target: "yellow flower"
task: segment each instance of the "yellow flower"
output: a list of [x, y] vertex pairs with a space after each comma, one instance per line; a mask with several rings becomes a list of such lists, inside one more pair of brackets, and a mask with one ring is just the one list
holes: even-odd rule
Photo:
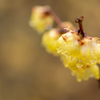
[[97, 41], [97, 38], [90, 37], [86, 37], [82, 39], [80, 43], [80, 51], [78, 57], [83, 63], [90, 64], [96, 64], [100, 58], [100, 45]]
[[77, 34], [77, 32], [73, 32], [71, 31], [69, 32], [68, 32], [62, 35], [58, 40], [56, 45], [58, 53], [67, 55], [71, 56], [70, 55], [74, 57], [77, 55], [78, 55], [79, 51], [80, 44], [79, 46], [80, 42], [79, 43], [80, 38]]
[[64, 34], [58, 39], [57, 44], [57, 49], [58, 53], [66, 55], [66, 56], [77, 57], [78, 61], [77, 61], [80, 65], [85, 63], [85, 64], [89, 65], [90, 64], [95, 64], [100, 61], [100, 44], [99, 39], [94, 37], [95, 38], [91, 37], [84, 37], [81, 41], [80, 38], [76, 33], [77, 32], [71, 33], [73, 32], [66, 32], [68, 33]]
[[[58, 39], [63, 33], [63, 29], [60, 29], [54, 28], [49, 31], [43, 34], [42, 41], [42, 45], [46, 48], [47, 52], [51, 53], [55, 55], [60, 55], [57, 53], [56, 44], [56, 43]], [[74, 30], [74, 26], [69, 22], [63, 22], [64, 26], [66, 26], [66, 28], [68, 28], [70, 24], [70, 28], [73, 28]]]
[[79, 68], [75, 67], [77, 68], [74, 70], [71, 69], [72, 73], [72, 75], [76, 77], [77, 78], [77, 82], [78, 80], [79, 82], [83, 80], [87, 80], [91, 77], [92, 78], [93, 77], [97, 79], [99, 79], [99, 66], [95, 65], [86, 65], [84, 69], [84, 67]]
[[63, 55], [60, 55], [62, 61], [65, 66], [65, 67], [69, 67], [73, 69], [73, 71], [76, 67], [77, 59], [77, 57], [68, 56], [61, 54]]
[[30, 26], [34, 28], [38, 33], [42, 33], [46, 30], [52, 27], [53, 23], [53, 19], [49, 14], [45, 14], [45, 12], [48, 7], [46, 6], [42, 7], [44, 6], [35, 6], [32, 11], [32, 13], [29, 24], [30, 24]]
[[78, 61], [77, 57], [73, 57], [64, 55], [61, 55], [61, 58], [65, 66], [66, 67], [67, 67], [72, 71], [72, 75], [76, 77], [77, 79], [77, 81], [81, 82], [80, 81], [89, 79], [91, 77], [95, 77], [93, 78], [99, 79], [100, 75], [99, 77], [99, 66], [98, 66], [94, 64], [86, 65], [84, 62], [83, 66], [79, 67], [75, 66], [77, 65], [77, 61]]
[[49, 31], [43, 34], [42, 41], [42, 45], [46, 48], [47, 52], [51, 53], [55, 55], [58, 55], [56, 48], [56, 42], [60, 36], [60, 34], [58, 30], [54, 28], [55, 29], [52, 29]]
[[76, 76], [78, 81], [85, 80], [86, 80], [90, 77], [93, 76], [97, 79], [99, 79], [100, 75], [99, 77], [99, 67], [96, 65], [99, 61], [100, 63], [100, 42], [99, 38], [93, 37], [88, 37], [88, 36], [81, 39], [80, 38], [77, 34], [77, 32], [74, 32], [70, 31], [72, 32], [67, 32], [67, 33], [62, 35], [58, 40], [56, 45], [57, 49], [57, 52], [60, 54], [62, 62], [64, 63], [65, 67], [68, 67], [72, 72], [74, 76]]

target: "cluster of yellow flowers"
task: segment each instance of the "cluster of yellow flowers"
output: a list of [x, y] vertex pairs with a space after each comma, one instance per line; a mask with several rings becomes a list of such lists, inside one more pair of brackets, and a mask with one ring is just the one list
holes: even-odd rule
[[68, 32], [62, 35], [57, 41], [56, 48], [57, 46], [57, 52], [60, 53], [62, 60], [66, 68], [67, 66], [72, 72], [74, 76], [76, 76], [78, 81], [81, 81], [82, 79], [86, 80], [90, 77], [92, 76], [93, 78], [93, 76], [97, 79], [99, 79], [99, 68], [97, 64], [99, 62], [100, 58], [100, 43], [98, 42], [98, 38], [94, 37], [88, 37], [88, 36], [83, 38], [83, 39], [80, 38], [77, 32], [69, 31], [71, 32]]
[[[80, 30], [80, 31], [75, 31], [77, 30], [76, 29], [70, 22], [62, 22], [64, 23], [57, 22], [63, 25], [62, 26], [65, 26], [60, 28], [59, 27], [55, 28], [51, 28], [53, 25], [54, 20], [56, 21], [58, 20], [59, 22], [59, 19], [55, 20], [55, 15], [52, 16], [50, 12], [51, 11], [50, 7], [46, 6], [42, 7], [43, 6], [37, 6], [33, 8], [30, 23], [30, 25], [38, 31], [38, 33], [42, 33], [45, 32], [43, 35], [42, 40], [42, 44], [46, 49], [47, 52], [52, 53], [52, 54], [60, 57], [65, 66], [66, 67], [70, 69], [72, 73], [77, 79], [78, 81], [85, 80], [86, 80], [91, 77], [96, 77], [94, 78], [98, 79], [100, 78], [99, 73], [99, 66], [96, 64], [100, 63], [100, 39], [96, 37], [84, 36], [80, 36], [83, 34], [80, 32], [81, 30], [82, 30], [80, 26]], [[68, 31], [66, 31], [65, 32], [63, 28], [66, 28], [64, 29]], [[47, 29], [51, 29], [47, 31], [46, 31]], [[49, 11], [48, 9], [49, 7]], [[60, 26], [62, 25], [58, 25]]]
[[[58, 28], [54, 28], [49, 31], [44, 33], [42, 39], [42, 44], [46, 49], [49, 53], [51, 53], [55, 55], [58, 55], [56, 47], [56, 43], [58, 39], [58, 37], [59, 39], [62, 34], [62, 33]], [[75, 28], [70, 22], [64, 22], [63, 25], [66, 25], [64, 26], [69, 27], [70, 26], [73, 31]]]

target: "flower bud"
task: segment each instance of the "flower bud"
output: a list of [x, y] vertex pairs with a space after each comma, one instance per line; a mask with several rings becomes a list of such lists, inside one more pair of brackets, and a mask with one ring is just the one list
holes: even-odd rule
[[29, 25], [35, 29], [38, 33], [42, 33], [46, 30], [50, 29], [52, 27], [53, 23], [53, 19], [50, 15], [45, 13], [47, 9], [48, 11], [49, 7], [47, 6], [35, 6], [32, 10], [32, 12], [30, 20]]
[[58, 30], [54, 28], [55, 29], [52, 29], [49, 31], [43, 34], [42, 41], [42, 45], [46, 48], [47, 52], [51, 53], [55, 55], [58, 55], [56, 48], [56, 42], [60, 36], [60, 34]]

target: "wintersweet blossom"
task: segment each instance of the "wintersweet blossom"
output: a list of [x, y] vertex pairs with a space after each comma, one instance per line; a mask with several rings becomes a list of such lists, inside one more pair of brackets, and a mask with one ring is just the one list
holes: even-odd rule
[[93, 78], [93, 77], [97, 79], [99, 79], [99, 66], [97, 65], [86, 65], [84, 68], [84, 66], [80, 68], [75, 67], [77, 68], [75, 70], [71, 69], [72, 73], [72, 75], [76, 77], [78, 82], [81, 82], [83, 80], [88, 80], [89, 78]]
[[96, 64], [100, 58], [99, 55], [100, 57], [100, 43], [96, 41], [99, 39], [95, 37], [85, 37], [81, 40], [80, 45], [80, 51], [78, 57], [83, 63], [90, 64]]
[[80, 38], [77, 34], [77, 32], [72, 32], [70, 29], [69, 32], [66, 33], [61, 36], [58, 40], [56, 44], [57, 49], [58, 53], [65, 54], [66, 55], [70, 55], [74, 57], [74, 56], [78, 55], [80, 46], [80, 41], [79, 43]]
[[59, 30], [55, 28], [54, 28], [49, 31], [43, 34], [42, 39], [42, 44], [46, 49], [46, 51], [55, 55], [58, 55], [56, 48], [56, 42], [60, 36]]
[[53, 23], [53, 19], [49, 14], [45, 14], [45, 11], [50, 8], [47, 6], [35, 6], [32, 10], [32, 12], [30, 20], [29, 25], [35, 29], [38, 33], [42, 33], [46, 30], [52, 27]]
[[83, 38], [80, 38], [76, 31], [75, 32], [71, 31], [69, 32], [68, 32], [62, 35], [58, 40], [56, 44], [57, 50], [57, 51], [61, 56], [61, 58], [66, 68], [67, 66], [74, 74], [72, 75], [76, 76], [78, 81], [85, 80], [92, 76], [93, 76], [97, 79], [99, 79], [99, 66], [98, 68], [97, 64], [100, 60], [100, 43], [99, 39], [95, 37], [91, 37], [87, 36]]
[[90, 78], [91, 77], [92, 78], [93, 77], [97, 79], [99, 79], [99, 66], [95, 64], [86, 65], [85, 62], [82, 66], [81, 65], [80, 63], [79, 66], [80, 66], [82, 67], [78, 67], [77, 66], [77, 61], [78, 61], [77, 57], [73, 57], [69, 56], [61, 55], [61, 58], [65, 66], [66, 67], [70, 69], [73, 76], [75, 76], [78, 82], [81, 82], [82, 80], [86, 80]]
[[[65, 29], [61, 30], [63, 29], [54, 28], [52, 29], [51, 30], [44, 33], [42, 37], [42, 44], [46, 49], [46, 51], [53, 54], [54, 55], [60, 55], [57, 53], [56, 44], [56, 43], [60, 36], [64, 33], [66, 32], [63, 32], [67, 30], [66, 29], [64, 30]], [[73, 30], [76, 28], [70, 23], [72, 22], [63, 22], [63, 24], [68, 30], [69, 28], [69, 27]]]

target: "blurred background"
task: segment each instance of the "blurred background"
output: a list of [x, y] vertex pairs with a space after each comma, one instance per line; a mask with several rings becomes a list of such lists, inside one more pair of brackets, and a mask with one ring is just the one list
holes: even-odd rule
[[59, 58], [47, 53], [45, 50], [45, 48], [41, 46], [41, 36], [37, 34], [38, 33], [34, 30], [28, 25], [31, 13], [31, 10], [33, 6], [40, 5], [50, 5], [56, 14], [60, 17], [62, 21], [70, 21], [77, 27], [79, 26], [74, 22], [75, 18], [76, 18], [82, 15], [85, 17], [84, 20], [84, 29], [88, 35], [100, 37], [100, 0], [0, 0], [0, 100], [99, 100], [100, 98], [100, 89], [98, 83], [96, 79], [90, 79], [87, 81], [83, 81], [80, 83], [77, 82], [75, 78], [71, 74], [70, 70], [64, 67], [62, 63]]

